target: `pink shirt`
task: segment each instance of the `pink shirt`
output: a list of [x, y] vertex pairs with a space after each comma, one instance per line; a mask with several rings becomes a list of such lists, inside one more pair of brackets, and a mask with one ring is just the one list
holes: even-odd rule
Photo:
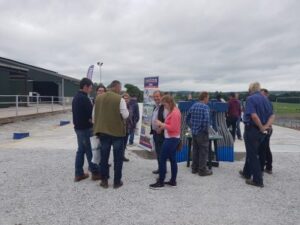
[[178, 108], [176, 107], [175, 107], [172, 112], [170, 112], [167, 116], [165, 120], [165, 126], [166, 138], [178, 138], [180, 137], [181, 129], [181, 114]]

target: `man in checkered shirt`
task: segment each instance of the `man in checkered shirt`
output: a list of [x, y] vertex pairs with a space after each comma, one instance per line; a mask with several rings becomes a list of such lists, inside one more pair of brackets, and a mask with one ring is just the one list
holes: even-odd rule
[[208, 92], [202, 92], [199, 97], [200, 101], [194, 104], [189, 110], [187, 114], [186, 120], [188, 125], [191, 129], [193, 138], [192, 165], [192, 173], [196, 174], [197, 172], [201, 176], [205, 176], [212, 175], [212, 171], [207, 168], [207, 163], [209, 148], [209, 135], [208, 131], [209, 127], [209, 108], [207, 104], [209, 100], [209, 96]]

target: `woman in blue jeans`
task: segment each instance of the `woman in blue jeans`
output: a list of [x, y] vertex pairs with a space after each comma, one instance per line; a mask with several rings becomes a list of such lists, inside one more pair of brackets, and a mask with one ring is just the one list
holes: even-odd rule
[[[166, 184], [172, 186], [176, 186], [177, 170], [178, 170], [177, 166], [176, 155], [177, 148], [180, 141], [181, 123], [181, 114], [179, 110], [176, 106], [174, 99], [169, 95], [165, 95], [161, 101], [168, 113], [164, 123], [158, 120], [156, 122], [160, 130], [164, 131], [165, 139], [163, 143], [159, 161], [159, 177], [156, 183], [150, 185], [150, 188], [156, 189], [157, 188], [162, 188]], [[171, 165], [171, 178], [169, 182], [164, 182], [166, 173], [166, 165], [168, 158]]]

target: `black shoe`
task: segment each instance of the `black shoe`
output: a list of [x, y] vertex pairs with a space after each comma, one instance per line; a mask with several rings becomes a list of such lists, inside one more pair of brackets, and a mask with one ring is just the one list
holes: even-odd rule
[[194, 169], [193, 168], [191, 172], [193, 173], [191, 174], [194, 174], [198, 173], [198, 170]]
[[92, 175], [91, 179], [94, 181], [101, 180], [102, 178], [102, 176], [98, 173], [92, 173]]
[[159, 174], [159, 170], [158, 169], [151, 172], [154, 174]]
[[120, 182], [114, 183], [113, 188], [116, 189], [121, 188], [119, 187], [123, 186], [123, 182], [121, 180]]
[[243, 139], [240, 137], [237, 139], [242, 141]]
[[156, 189], [163, 188], [164, 187], [164, 183], [158, 181], [155, 183], [148, 186], [152, 189]]
[[177, 182], [175, 181], [171, 181], [171, 180], [167, 182], [164, 182], [165, 185], [168, 185], [173, 187], [177, 186]]
[[259, 184], [250, 179], [246, 179], [245, 183], [249, 185], [250, 185], [263, 188], [265, 186], [263, 184]]
[[123, 157], [123, 161], [125, 162], [129, 162], [131, 160], [127, 159], [129, 158]]
[[247, 179], [251, 179], [249, 177], [245, 176], [242, 170], [240, 170], [239, 173], [242, 178]]
[[103, 179], [100, 183], [100, 186], [106, 189], [109, 187], [108, 184], [108, 180], [107, 179]]
[[269, 174], [272, 174], [273, 173], [271, 168], [271, 171], [270, 169], [266, 169], [263, 171]]
[[200, 170], [199, 172], [199, 176], [209, 176], [213, 174], [214, 173], [210, 170], [206, 169], [207, 170]]

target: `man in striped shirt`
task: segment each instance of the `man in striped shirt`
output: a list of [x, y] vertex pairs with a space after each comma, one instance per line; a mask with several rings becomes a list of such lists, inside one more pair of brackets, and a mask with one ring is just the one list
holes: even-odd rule
[[187, 114], [186, 120], [188, 125], [191, 129], [192, 134], [193, 138], [192, 169], [192, 173], [197, 173], [201, 176], [205, 176], [212, 175], [212, 171], [207, 168], [207, 163], [209, 148], [209, 136], [208, 132], [209, 126], [209, 108], [207, 104], [209, 100], [209, 96], [208, 92], [201, 92], [199, 99], [200, 101], [194, 104], [189, 110]]

